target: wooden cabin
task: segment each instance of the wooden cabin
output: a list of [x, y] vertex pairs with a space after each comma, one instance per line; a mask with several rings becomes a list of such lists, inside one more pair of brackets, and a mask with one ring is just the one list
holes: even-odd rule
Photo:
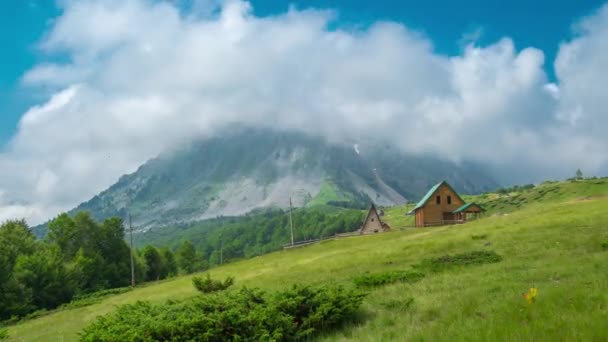
[[453, 212], [457, 221], [466, 222], [467, 219], [476, 218], [483, 213], [485, 209], [473, 202], [464, 205], [457, 209]]
[[385, 232], [390, 230], [390, 226], [388, 224], [381, 221], [380, 216], [373, 203], [372, 203], [369, 210], [367, 215], [359, 231], [360, 234], [372, 234], [381, 232]]
[[446, 181], [442, 181], [431, 188], [426, 194], [407, 215], [415, 215], [415, 226], [419, 227], [448, 224], [465, 223], [468, 217], [477, 216], [485, 210], [475, 203], [466, 203], [450, 185]]

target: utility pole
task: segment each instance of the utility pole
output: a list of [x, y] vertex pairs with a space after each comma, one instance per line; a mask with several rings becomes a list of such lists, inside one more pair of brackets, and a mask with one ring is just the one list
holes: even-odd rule
[[135, 280], [134, 259], [133, 243], [132, 224], [131, 215], [129, 211], [128, 220], [129, 220], [130, 240], [130, 256], [131, 276], [131, 286], [134, 287], [135, 285]]
[[221, 233], [220, 236], [220, 265], [224, 264], [223, 263], [223, 233]]
[[223, 265], [223, 216], [219, 216], [220, 224], [220, 261], [220, 265]]
[[291, 246], [295, 245], [294, 244], [294, 235], [293, 224], [292, 201], [291, 196], [289, 200], [290, 206], [290, 219], [291, 237]]

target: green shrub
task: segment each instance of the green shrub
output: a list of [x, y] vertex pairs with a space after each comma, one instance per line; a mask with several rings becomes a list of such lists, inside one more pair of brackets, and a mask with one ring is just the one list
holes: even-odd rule
[[317, 287], [295, 286], [288, 290], [271, 294], [258, 289], [244, 289], [195, 297], [184, 301], [174, 301], [156, 305], [144, 302], [119, 307], [116, 312], [99, 318], [92, 324], [85, 328], [81, 336], [81, 341], [217, 341], [236, 340], [253, 341], [266, 340], [287, 341], [307, 339], [319, 333], [336, 327], [345, 322], [354, 318], [359, 309], [364, 295], [360, 292], [339, 287]]
[[0, 328], [0, 340], [3, 340], [8, 339], [8, 333], [6, 329], [2, 328]]
[[87, 293], [75, 296], [70, 303], [65, 304], [60, 307], [62, 308], [73, 308], [82, 307], [94, 304], [101, 302], [101, 300], [113, 295], [124, 293], [132, 290], [132, 287], [122, 287], [120, 288], [116, 288], [103, 290], [90, 293]]
[[483, 240], [487, 239], [488, 235], [486, 234], [482, 234], [478, 235], [473, 235], [470, 237], [474, 240]]
[[202, 293], [209, 293], [216, 292], [224, 290], [228, 288], [234, 284], [234, 277], [227, 277], [224, 281], [216, 280], [211, 279], [210, 275], [208, 273], [206, 278], [197, 277], [193, 277], [192, 281], [195, 288]]
[[602, 241], [601, 246], [604, 251], [608, 251], [608, 240], [607, 240], [603, 242]]
[[295, 286], [286, 291], [276, 293], [271, 300], [271, 306], [274, 310], [278, 310], [282, 316], [289, 317], [289, 324], [296, 327], [289, 329], [283, 340], [303, 339], [313, 335], [327, 328], [334, 328], [346, 321], [354, 319], [365, 295], [359, 291], [349, 290], [339, 286], [329, 286], [316, 288], [304, 286]]
[[445, 255], [437, 258], [427, 259], [422, 262], [418, 267], [424, 269], [428, 269], [434, 271], [439, 271], [458, 266], [464, 266], [500, 262], [503, 258], [493, 251], [472, 251], [472, 252], [450, 255]]
[[387, 272], [368, 274], [356, 277], [353, 281], [359, 287], [373, 287], [399, 282], [403, 282], [412, 283], [417, 281], [423, 278], [424, 274], [420, 272], [412, 271], [389, 271]]

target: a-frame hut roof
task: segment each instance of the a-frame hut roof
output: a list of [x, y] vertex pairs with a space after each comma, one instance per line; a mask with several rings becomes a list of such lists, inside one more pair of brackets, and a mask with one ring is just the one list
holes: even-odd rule
[[359, 234], [369, 234], [390, 231], [390, 226], [386, 223], [382, 221], [378, 213], [378, 211], [373, 203], [371, 203], [370, 208], [359, 230]]
[[364, 221], [363, 220], [364, 224], [372, 213], [372, 209], [376, 214], [376, 217], [377, 215], [379, 219], [380, 218], [377, 210], [374, 204], [372, 202], [370, 208], [371, 209], [369, 209]]
[[415, 208], [408, 212], [408, 214], [413, 214], [416, 210], [421, 208], [425, 206], [426, 204], [431, 198], [436, 191], [443, 185], [445, 185], [450, 188], [463, 203], [465, 202], [455, 190], [454, 189], [445, 180], [433, 186], [417, 204]]

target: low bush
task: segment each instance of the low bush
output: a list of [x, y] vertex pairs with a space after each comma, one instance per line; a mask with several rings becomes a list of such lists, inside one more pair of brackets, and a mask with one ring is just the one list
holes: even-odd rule
[[496, 192], [500, 194], [506, 194], [516, 192], [528, 191], [536, 187], [532, 184], [528, 184], [526, 185], [521, 185], [523, 186], [516, 185], [512, 187], [502, 188], [497, 189]]
[[63, 305], [59, 308], [73, 308], [82, 307], [98, 303], [102, 300], [110, 296], [127, 292], [133, 289], [130, 287], [122, 287], [120, 288], [116, 288], [103, 290], [95, 292], [78, 295], [73, 298], [71, 302]]
[[424, 269], [428, 269], [432, 271], [439, 271], [458, 266], [464, 266], [482, 264], [500, 262], [503, 258], [493, 251], [472, 251], [472, 252], [450, 255], [445, 255], [437, 258], [427, 259], [422, 262], [418, 267]]
[[197, 277], [193, 277], [192, 280], [194, 286], [199, 292], [204, 293], [209, 293], [216, 292], [224, 290], [228, 288], [234, 284], [234, 277], [227, 277], [224, 281], [216, 280], [211, 279], [210, 275], [207, 274], [206, 278]]
[[8, 339], [8, 333], [6, 329], [2, 328], [0, 328], [0, 340], [3, 340]]
[[51, 313], [63, 310], [87, 306], [101, 302], [104, 299], [109, 296], [126, 292], [127, 292], [133, 289], [130, 287], [125, 287], [121, 288], [108, 289], [74, 296], [72, 300], [68, 303], [63, 304], [54, 310], [40, 309], [22, 316], [14, 316], [10, 319], [3, 321], [4, 324], [8, 325], [12, 325], [31, 320], [47, 315]]
[[143, 302], [119, 307], [116, 312], [99, 318], [92, 324], [85, 328], [81, 336], [81, 341], [225, 341], [229, 340], [252, 341], [264, 340], [289, 341], [307, 339], [321, 332], [334, 328], [347, 321], [355, 318], [364, 296], [361, 292], [340, 287], [319, 287], [295, 286], [288, 290], [275, 293], [268, 293], [258, 289], [244, 289], [200, 296], [182, 301], [175, 301], [157, 305]]
[[374, 287], [399, 282], [403, 282], [412, 283], [417, 281], [423, 278], [424, 274], [420, 272], [414, 271], [390, 271], [386, 272], [367, 274], [354, 278], [354, 283], [359, 287]]
[[604, 251], [608, 251], [608, 240], [607, 240], [603, 242], [602, 241], [601, 246]]

